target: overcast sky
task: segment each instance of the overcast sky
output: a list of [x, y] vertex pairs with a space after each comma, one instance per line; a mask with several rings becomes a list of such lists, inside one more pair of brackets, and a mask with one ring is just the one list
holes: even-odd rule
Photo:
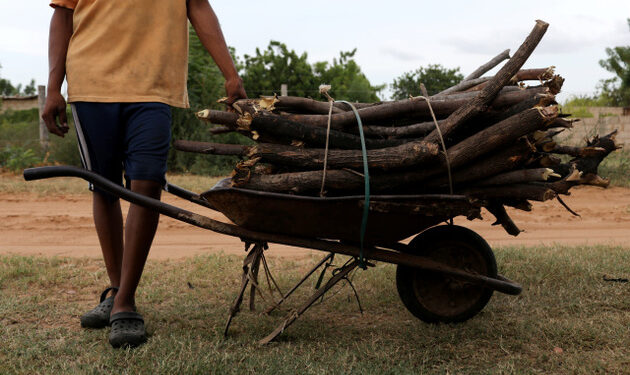
[[[547, 34], [525, 66], [531, 68], [555, 65], [558, 73], [566, 78], [562, 98], [570, 94], [589, 94], [594, 93], [598, 80], [612, 76], [598, 65], [598, 61], [605, 57], [605, 47], [630, 44], [630, 31], [626, 20], [630, 15], [630, 0], [572, 0], [485, 1], [337, 0], [302, 1], [298, 0], [254, 1], [243, 0], [239, 1], [216, 0], [211, 3], [221, 22], [228, 44], [235, 47], [238, 55], [254, 53], [256, 47], [265, 48], [270, 40], [279, 40], [298, 52], [308, 52], [310, 62], [333, 59], [340, 52], [358, 48], [356, 59], [372, 84], [390, 83], [401, 74], [436, 62], [450, 68], [460, 67], [464, 76], [504, 49], [515, 51], [533, 27], [537, 18], [550, 23]], [[52, 13], [47, 0], [0, 0], [0, 76], [25, 85], [32, 78], [44, 85], [47, 80], [47, 39], [49, 20]]]

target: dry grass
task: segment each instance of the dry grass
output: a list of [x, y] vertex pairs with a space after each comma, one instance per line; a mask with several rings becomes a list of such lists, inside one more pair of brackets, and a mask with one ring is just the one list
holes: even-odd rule
[[[236, 318], [229, 339], [221, 337], [228, 306], [238, 289], [240, 258], [220, 255], [199, 257], [182, 261], [149, 262], [139, 291], [138, 304], [148, 323], [150, 342], [135, 350], [112, 350], [106, 342], [107, 330], [81, 330], [77, 316], [92, 306], [100, 289], [108, 283], [100, 261], [87, 259], [0, 257], [0, 373], [120, 373], [347, 374], [490, 374], [504, 373], [527, 374], [627, 374], [630, 367], [630, 284], [605, 281], [603, 276], [630, 278], [630, 249], [617, 247], [558, 247], [504, 248], [496, 250], [500, 271], [525, 285], [523, 294], [517, 297], [496, 294], [482, 313], [466, 323], [455, 325], [428, 325], [417, 320], [406, 311], [396, 296], [393, 265], [381, 265], [366, 272], [358, 271], [354, 280], [367, 313], [360, 315], [348, 287], [308, 312], [275, 343], [264, 348], [254, 344], [279, 323], [283, 315], [263, 316], [244, 311]], [[306, 261], [276, 260], [270, 262], [285, 290], [308, 266]], [[298, 300], [311, 292], [311, 283], [300, 292]]]
[[[75, 178], [55, 178], [38, 181], [25, 182], [21, 175], [9, 173], [0, 173], [0, 193], [35, 193], [39, 195], [64, 194], [89, 194], [88, 183], [81, 179]], [[210, 177], [195, 175], [190, 175], [170, 174], [166, 176], [169, 182], [195, 192], [203, 192], [216, 184], [222, 178], [218, 177]]]

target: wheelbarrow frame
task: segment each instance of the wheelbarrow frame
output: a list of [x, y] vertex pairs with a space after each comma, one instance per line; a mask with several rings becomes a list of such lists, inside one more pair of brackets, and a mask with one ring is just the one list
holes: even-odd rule
[[[316, 250], [358, 258], [362, 252], [358, 246], [340, 241], [314, 238], [308, 238], [278, 233], [269, 233], [249, 230], [240, 226], [219, 221], [133, 192], [100, 176], [93, 172], [81, 168], [65, 166], [32, 168], [24, 170], [24, 178], [28, 181], [60, 177], [71, 177], [82, 178], [97, 187], [131, 203], [153, 210], [161, 214], [192, 225], [219, 233], [239, 238], [246, 243], [254, 243], [264, 247], [268, 243], [274, 243]], [[518, 284], [500, 275], [494, 278], [461, 270], [419, 255], [412, 254], [404, 243], [397, 242], [389, 244], [370, 245], [363, 248], [363, 255], [366, 259], [410, 267], [432, 272], [436, 272], [467, 281], [485, 288], [512, 295], [519, 295], [523, 288]], [[164, 190], [174, 195], [207, 208], [221, 212], [198, 194], [168, 183]], [[357, 266], [356, 261], [347, 272]]]

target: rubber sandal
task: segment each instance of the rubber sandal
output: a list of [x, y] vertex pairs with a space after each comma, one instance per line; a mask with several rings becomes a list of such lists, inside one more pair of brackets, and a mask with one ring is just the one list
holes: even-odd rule
[[102, 292], [99, 304], [93, 309], [80, 316], [81, 326], [85, 328], [103, 328], [109, 325], [111, 312], [114, 302], [114, 298], [113, 296], [106, 298], [107, 294], [111, 291], [118, 291], [118, 287], [109, 287]]
[[112, 328], [109, 337], [109, 341], [113, 348], [128, 347], [136, 347], [146, 342], [147, 341], [147, 337], [143, 318], [138, 312], [119, 312], [111, 316], [110, 323]]

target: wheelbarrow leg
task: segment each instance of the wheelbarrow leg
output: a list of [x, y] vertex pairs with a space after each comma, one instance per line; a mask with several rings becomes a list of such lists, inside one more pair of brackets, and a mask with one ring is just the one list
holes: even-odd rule
[[258, 281], [258, 277], [261, 260], [262, 256], [262, 251], [260, 255], [255, 257], [251, 265], [251, 276], [253, 279], [250, 289], [249, 307], [250, 311], [256, 311], [255, 303], [256, 289], [259, 284]]
[[[243, 263], [243, 267], [242, 282], [239, 294], [231, 305], [227, 322], [224, 331], [224, 337], [227, 337], [229, 328], [232, 320], [240, 310], [240, 307], [243, 301], [243, 298], [250, 280], [249, 275], [250, 269], [259, 264], [264, 250], [266, 247], [266, 243], [255, 243], [253, 248], [248, 253]], [[255, 291], [256, 289], [252, 288], [252, 299]], [[246, 244], [246, 251], [250, 245]]]
[[319, 289], [297, 310], [292, 311], [286, 318], [284, 322], [265, 338], [259, 341], [259, 344], [264, 345], [272, 341], [277, 337], [317, 301], [321, 297], [340, 281], [342, 280], [359, 265], [359, 261], [355, 259], [350, 263], [341, 268], [338, 273], [331, 277], [325, 285]]
[[325, 257], [306, 274], [294, 287], [285, 294], [282, 297], [277, 303], [269, 307], [264, 313], [269, 314], [277, 308], [297, 290], [310, 276], [327, 262], [333, 258], [334, 258], [334, 253], [330, 253]]

